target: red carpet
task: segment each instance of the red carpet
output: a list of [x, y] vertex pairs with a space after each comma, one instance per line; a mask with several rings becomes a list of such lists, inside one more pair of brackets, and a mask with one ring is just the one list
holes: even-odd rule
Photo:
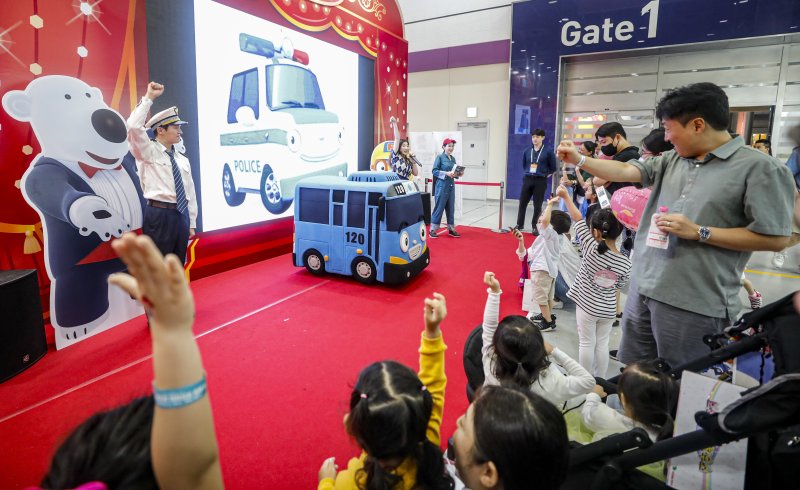
[[[227, 489], [275, 488], [284, 489], [315, 488], [318, 468], [326, 457], [336, 456], [340, 465], [359, 451], [341, 428], [350, 391], [359, 370], [373, 361], [392, 358], [416, 368], [424, 298], [434, 291], [447, 295], [449, 315], [442, 327], [448, 345], [446, 370], [449, 378], [442, 435], [444, 440], [453, 433], [456, 420], [467, 408], [461, 351], [467, 334], [481, 322], [485, 293], [482, 276], [486, 269], [496, 271], [506, 292], [501, 315], [518, 312], [521, 296], [516, 287], [520, 266], [514, 253], [516, 242], [509, 234], [497, 234], [485, 229], [458, 227], [463, 239], [454, 239], [446, 235], [428, 240], [433, 263], [410, 284], [400, 288], [362, 285], [347, 277], [330, 275], [319, 279], [292, 265], [290, 256], [283, 256], [192, 282], [197, 306], [196, 331], [206, 367]], [[69, 430], [95, 411], [120, 404], [149, 391], [152, 374], [149, 337], [143, 316], [97, 337], [60, 352], [52, 352], [27, 371], [0, 386], [0, 489], [16, 489], [39, 482], [55, 446]]]

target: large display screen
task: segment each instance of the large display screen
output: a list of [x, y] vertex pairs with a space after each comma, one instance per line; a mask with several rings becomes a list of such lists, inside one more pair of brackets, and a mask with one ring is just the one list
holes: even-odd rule
[[301, 33], [210, 0], [195, 0], [195, 27], [199, 158], [202, 195], [203, 232], [270, 220], [292, 215], [295, 183], [299, 180], [312, 175], [345, 175], [358, 169], [358, 55]]

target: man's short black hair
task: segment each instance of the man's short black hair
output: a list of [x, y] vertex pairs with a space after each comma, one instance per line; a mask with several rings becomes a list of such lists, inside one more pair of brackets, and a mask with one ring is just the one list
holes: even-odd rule
[[174, 124], [166, 124], [164, 125], [157, 126], [153, 129], [154, 133], [154, 134], [158, 134], [158, 131], [156, 131], [160, 128], [164, 130], [165, 132], [168, 131], [170, 126], [177, 126]]
[[755, 147], [756, 145], [761, 144], [765, 146], [769, 155], [772, 156], [771, 145], [771, 141], [768, 139], [759, 139], [754, 142], [753, 146]]
[[536, 128], [538, 129], [534, 129], [531, 133], [531, 136], [539, 136], [544, 137], [546, 136], [546, 132], [542, 129]]
[[684, 126], [693, 118], [702, 118], [714, 129], [718, 131], [726, 130], [729, 126], [730, 116], [728, 97], [722, 88], [710, 82], [701, 82], [677, 88], [669, 91], [659, 102], [656, 109], [656, 117], [660, 120], [668, 119], [677, 121]]
[[595, 137], [598, 139], [602, 137], [607, 137], [614, 138], [618, 134], [624, 138], [627, 139], [626, 133], [623, 127], [620, 123], [616, 122], [609, 122], [600, 126], [595, 133]]

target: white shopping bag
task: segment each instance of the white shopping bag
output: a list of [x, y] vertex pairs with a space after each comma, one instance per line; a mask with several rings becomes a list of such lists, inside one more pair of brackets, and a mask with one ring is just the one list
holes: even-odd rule
[[[678, 489], [700, 488], [710, 490], [717, 489], [734, 490], [744, 488], [744, 482], [747, 447], [747, 439], [694, 452], [673, 458], [668, 466], [667, 484]], [[744, 388], [725, 382], [712, 379], [692, 372], [684, 371], [682, 375], [674, 436], [700, 430], [695, 423], [694, 414], [699, 411], [719, 412], [730, 403], [738, 399]]]
[[526, 311], [534, 315], [541, 312], [540, 308], [538, 304], [534, 299], [533, 290], [531, 279], [525, 279], [523, 288], [522, 309], [524, 311]]

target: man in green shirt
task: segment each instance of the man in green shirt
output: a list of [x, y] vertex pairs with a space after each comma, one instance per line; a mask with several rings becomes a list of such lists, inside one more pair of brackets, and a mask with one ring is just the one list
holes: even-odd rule
[[[638, 182], [653, 189], [637, 234], [630, 293], [623, 317], [623, 333], [618, 358], [625, 363], [662, 356], [674, 367], [709, 352], [701, 338], [706, 334], [717, 333], [730, 324], [741, 308], [738, 298], [741, 274], [753, 251], [778, 251], [785, 247], [791, 234], [793, 195], [794, 191], [789, 169], [778, 160], [745, 145], [740, 137], [732, 138], [728, 131], [729, 109], [727, 96], [721, 88], [711, 83], [699, 83], [669, 91], [658, 104], [656, 114], [665, 129], [665, 138], [676, 148], [652, 159], [623, 162], [595, 159], [579, 155], [571, 141], [563, 141], [558, 148], [558, 157], [603, 179], [618, 182]], [[670, 211], [656, 215], [655, 225], [669, 236], [668, 249], [648, 247], [646, 241], [652, 218], [663, 205]]]

